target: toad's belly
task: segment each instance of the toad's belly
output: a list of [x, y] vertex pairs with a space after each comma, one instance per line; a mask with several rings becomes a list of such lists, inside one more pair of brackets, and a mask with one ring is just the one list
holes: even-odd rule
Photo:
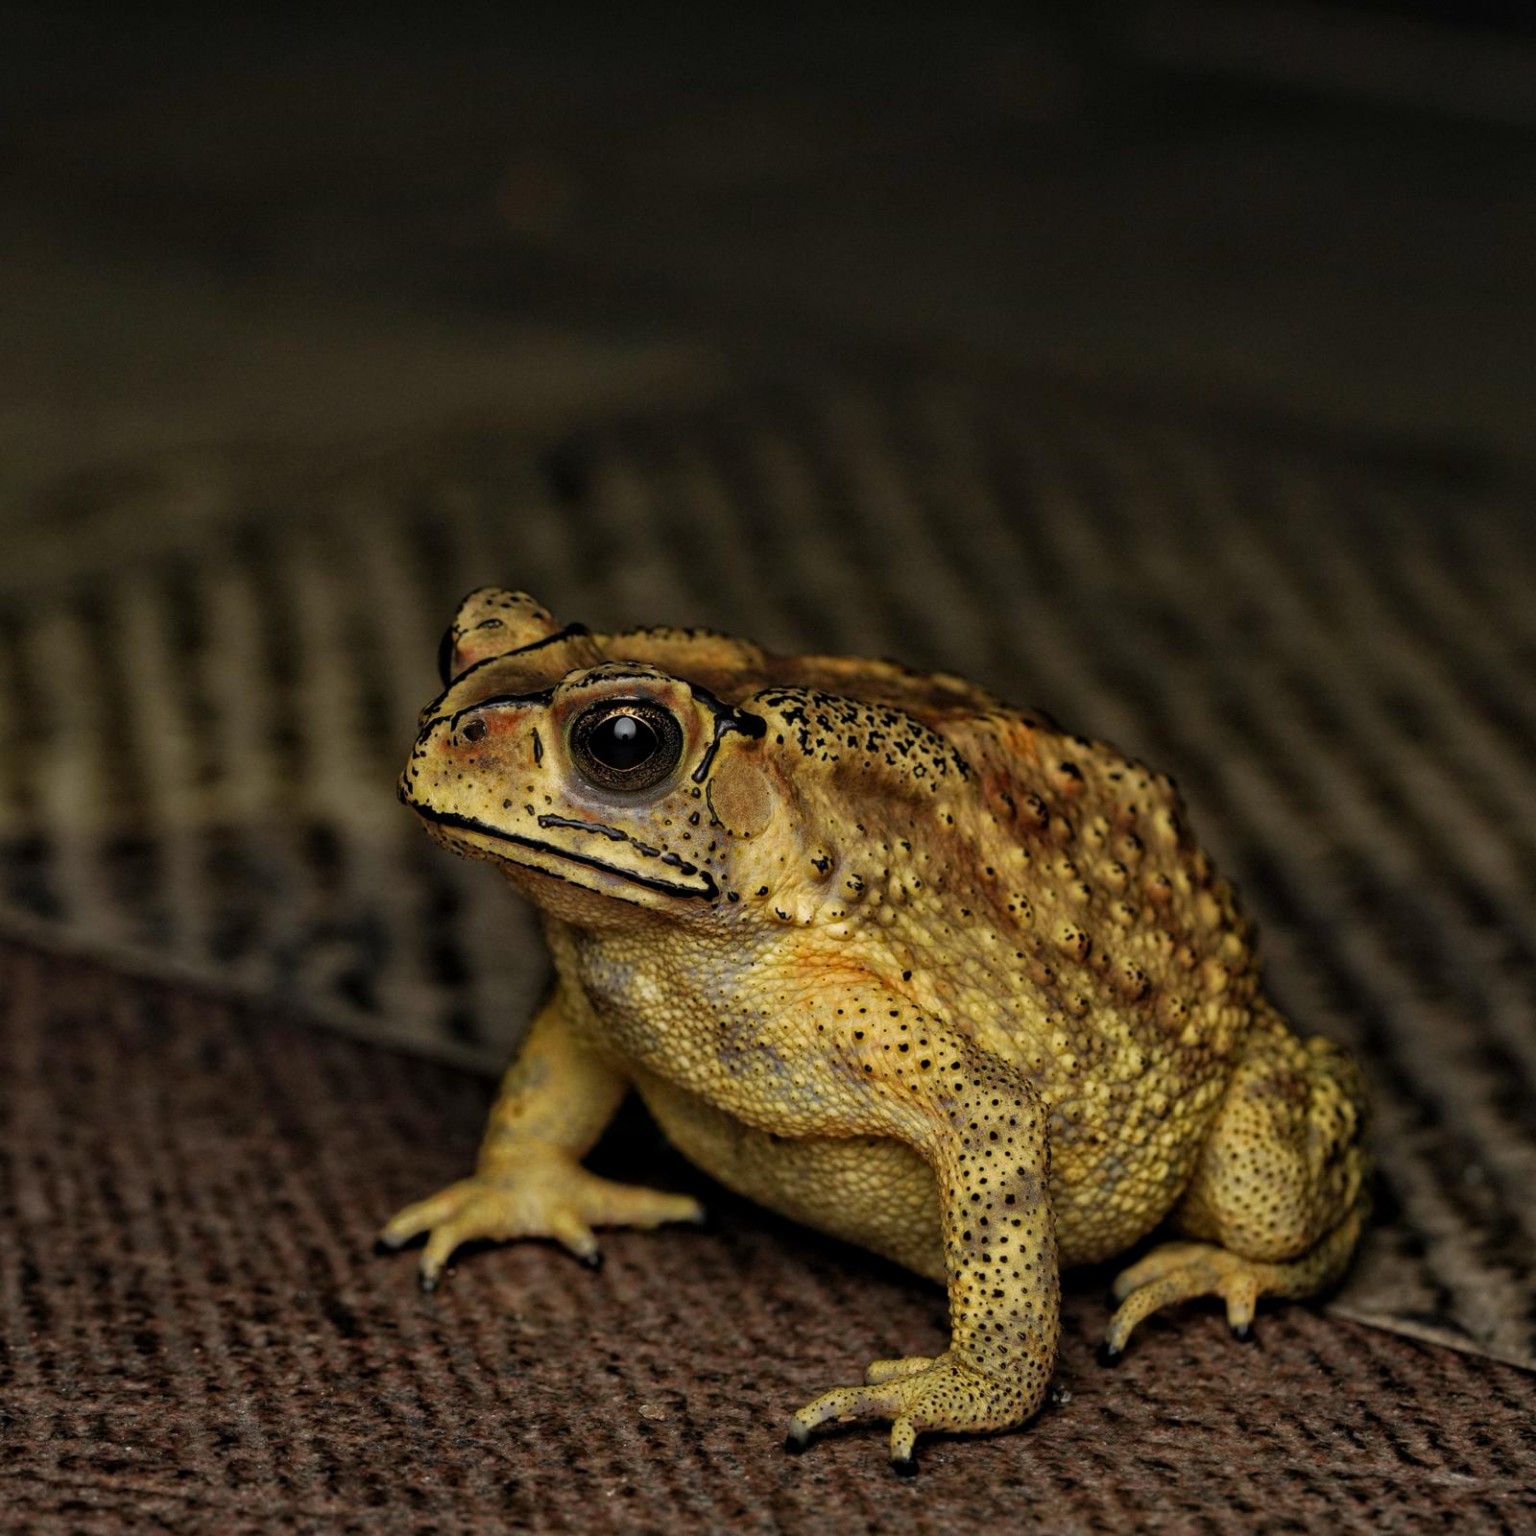
[[787, 1139], [749, 1127], [702, 1098], [643, 1071], [635, 1076], [637, 1090], [669, 1140], [689, 1159], [732, 1190], [794, 1220], [876, 1252], [922, 1274], [942, 1281], [945, 1273], [937, 1192], [931, 1170], [915, 1151], [902, 1143], [877, 1137]]
[[[909, 1145], [879, 1136], [789, 1139], [749, 1127], [700, 1097], [642, 1070], [633, 1078], [640, 1095], [674, 1147], [731, 1190], [789, 1218], [868, 1249], [940, 1282], [945, 1279], [940, 1204], [934, 1176], [925, 1160]], [[1109, 1257], [1150, 1229], [1162, 1211], [1113, 1212], [1094, 1200], [1090, 1190], [1061, 1190], [1052, 1185], [1060, 1262], [1066, 1265]]]

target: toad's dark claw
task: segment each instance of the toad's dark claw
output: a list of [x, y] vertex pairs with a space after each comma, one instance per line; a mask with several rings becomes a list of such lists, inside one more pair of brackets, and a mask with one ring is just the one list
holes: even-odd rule
[[800, 1455], [805, 1451], [810, 1441], [810, 1432], [799, 1424], [793, 1424], [785, 1436], [783, 1448], [786, 1453], [793, 1455]]
[[1245, 1322], [1231, 1327], [1231, 1336], [1238, 1342], [1247, 1344], [1256, 1342], [1256, 1335], [1251, 1324]]
[[1098, 1363], [1105, 1367], [1115, 1367], [1124, 1355], [1122, 1350], [1105, 1341], [1098, 1346], [1097, 1357]]
[[890, 1462], [891, 1469], [897, 1476], [905, 1478], [916, 1477], [918, 1470], [918, 1464], [914, 1457], [893, 1457]]

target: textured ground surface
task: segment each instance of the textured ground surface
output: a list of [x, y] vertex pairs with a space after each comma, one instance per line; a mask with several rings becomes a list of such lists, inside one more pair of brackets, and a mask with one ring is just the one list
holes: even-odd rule
[[632, 1123], [607, 1141], [599, 1161], [711, 1197], [719, 1218], [714, 1232], [611, 1235], [597, 1276], [538, 1243], [468, 1256], [432, 1300], [418, 1294], [407, 1256], [373, 1257], [370, 1237], [384, 1212], [464, 1166], [487, 1095], [482, 1080], [175, 988], [7, 944], [0, 952], [0, 1196], [16, 1214], [0, 1285], [0, 1501], [6, 1530], [48, 1532], [677, 1531], [965, 1530], [1160, 1531], [1526, 1529], [1536, 1517], [1536, 1376], [1294, 1307], [1265, 1317], [1257, 1346], [1234, 1344], [1216, 1312], [1198, 1307], [1149, 1325], [1114, 1372], [1093, 1361], [1104, 1277], [1085, 1275], [1070, 1289], [1058, 1382], [1070, 1397], [1026, 1431], [976, 1443], [930, 1442], [917, 1480], [892, 1477], [878, 1429], [837, 1436], [792, 1459], [779, 1449], [786, 1413], [872, 1356], [940, 1347], [940, 1293], [716, 1194]]

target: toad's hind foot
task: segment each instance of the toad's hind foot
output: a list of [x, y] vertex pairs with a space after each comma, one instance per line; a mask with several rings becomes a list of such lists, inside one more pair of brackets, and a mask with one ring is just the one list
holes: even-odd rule
[[1119, 1304], [1107, 1327], [1101, 1358], [1112, 1363], [1123, 1351], [1134, 1328], [1154, 1312], [1175, 1303], [1207, 1295], [1220, 1297], [1225, 1303], [1228, 1324], [1237, 1338], [1248, 1338], [1258, 1299], [1262, 1296], [1297, 1298], [1313, 1295], [1329, 1287], [1344, 1273], [1364, 1223], [1367, 1207], [1363, 1199], [1353, 1207], [1347, 1217], [1310, 1250], [1291, 1261], [1267, 1262], [1248, 1259], [1216, 1244], [1203, 1242], [1170, 1242], [1160, 1246], [1116, 1277], [1112, 1294]]

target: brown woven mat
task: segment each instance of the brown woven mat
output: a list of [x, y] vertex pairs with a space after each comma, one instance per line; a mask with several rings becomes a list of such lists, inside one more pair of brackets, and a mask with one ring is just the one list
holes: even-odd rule
[[392, 797], [415, 710], [434, 690], [434, 644], [461, 591], [489, 580], [526, 587], [571, 620], [716, 624], [779, 646], [886, 654], [960, 671], [1175, 772], [1199, 830], [1262, 921], [1275, 994], [1298, 1022], [1350, 1042], [1365, 1058], [1378, 1106], [1383, 1219], [1338, 1305], [1349, 1315], [1532, 1363], [1536, 1212], [1536, 607], [1528, 492], [1455, 472], [973, 379], [919, 378], [750, 397], [690, 415], [667, 410], [544, 442], [513, 436], [413, 445], [362, 464], [202, 456], [60, 486], [0, 586], [0, 904], [15, 924], [300, 1005], [308, 1016], [490, 1069], [505, 1059], [543, 974], [530, 926], [491, 874], [433, 849]]
[[877, 1428], [831, 1437], [797, 1459], [779, 1449], [787, 1413], [873, 1356], [938, 1349], [945, 1326], [938, 1289], [721, 1196], [664, 1149], [636, 1116], [598, 1150], [608, 1169], [703, 1192], [718, 1211], [717, 1230], [608, 1235], [605, 1270], [592, 1275], [536, 1242], [468, 1255], [433, 1299], [419, 1294], [408, 1256], [373, 1257], [371, 1235], [385, 1212], [466, 1166], [489, 1095], [480, 1077], [302, 1027], [278, 1014], [5, 943], [0, 951], [0, 1199], [6, 1211], [0, 1282], [0, 1526], [10, 1533], [318, 1533], [963, 1531], [1154, 1532], [1521, 1530], [1536, 1522], [1532, 1464], [1536, 1377], [1291, 1306], [1265, 1318], [1256, 1347], [1234, 1344], [1215, 1309], [1197, 1307], [1147, 1324], [1118, 1370], [1094, 1363], [1104, 1276], [1085, 1272], [1069, 1285], [1058, 1383], [1069, 1397], [1024, 1431], [987, 1440], [926, 1442], [917, 1480], [892, 1478]]

